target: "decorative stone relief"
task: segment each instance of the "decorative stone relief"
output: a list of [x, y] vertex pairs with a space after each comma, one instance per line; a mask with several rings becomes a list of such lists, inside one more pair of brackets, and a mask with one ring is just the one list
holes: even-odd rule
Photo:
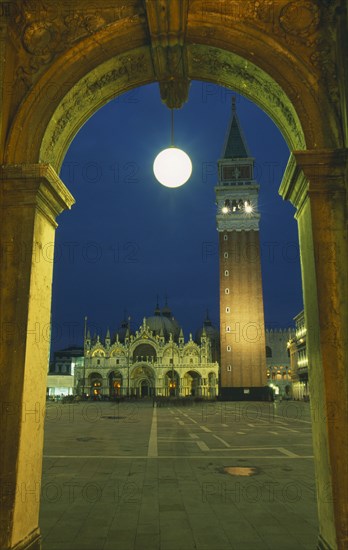
[[182, 108], [183, 103], [187, 102], [190, 83], [191, 82], [187, 79], [174, 78], [174, 79], [158, 83], [160, 87], [160, 92], [162, 101], [166, 104], [169, 109], [173, 109]]
[[35, 5], [30, 2], [25, 2], [22, 8], [18, 13], [16, 19], [16, 26], [19, 32], [21, 44], [25, 55], [21, 55], [22, 62], [16, 73], [16, 85], [23, 83], [26, 91], [32, 86], [33, 78], [40, 69], [52, 62], [54, 58], [82, 39], [95, 33], [110, 24], [122, 20], [134, 20], [144, 16], [144, 11], [135, 9], [134, 5], [128, 5], [111, 8], [101, 8], [96, 14], [95, 5], [86, 5], [86, 10], [74, 9], [68, 5], [62, 5], [58, 10], [39, 1]]
[[298, 118], [294, 109], [279, 86], [262, 72], [258, 67], [234, 54], [225, 52], [216, 48], [207, 48], [200, 46], [192, 46], [188, 49], [189, 57], [190, 75], [193, 79], [196, 74], [202, 76], [205, 74], [211, 78], [216, 76], [215, 81], [225, 85], [231, 84], [236, 89], [245, 94], [251, 96], [253, 91], [261, 100], [261, 104], [266, 105], [274, 112], [279, 112], [278, 120], [282, 119], [283, 129], [287, 135], [291, 135], [291, 139], [294, 147], [298, 149], [305, 148], [305, 144]]
[[[235, 21], [239, 22], [248, 19], [254, 20], [255, 22], [268, 23], [273, 21], [274, 5], [274, 0], [248, 0], [242, 1], [238, 0], [222, 1], [218, 2], [215, 0], [204, 0], [199, 5], [198, 10], [203, 19], [210, 20], [210, 16], [213, 14], [219, 18], [221, 24], [225, 24], [228, 22]], [[212, 30], [216, 33], [216, 28]], [[193, 5], [193, 10], [196, 8]]]
[[314, 33], [318, 28], [320, 21], [320, 11], [317, 5], [316, 5], [311, 1], [295, 0], [287, 4], [281, 9], [279, 17], [279, 22], [282, 29], [288, 34], [302, 38], [307, 37]]
[[[108, 96], [116, 95], [129, 87], [129, 83], [133, 81], [142, 83], [145, 76], [153, 73], [152, 64], [149, 56], [137, 51], [130, 54], [120, 56], [106, 62], [104, 72], [100, 70], [91, 72], [69, 91], [62, 102], [57, 109], [47, 129], [43, 147], [40, 154], [41, 160], [46, 159], [53, 160], [55, 149], [71, 124], [79, 117], [79, 113], [90, 112], [93, 105], [99, 105], [103, 103], [103, 97]], [[106, 88], [108, 88], [108, 94], [104, 93]]]

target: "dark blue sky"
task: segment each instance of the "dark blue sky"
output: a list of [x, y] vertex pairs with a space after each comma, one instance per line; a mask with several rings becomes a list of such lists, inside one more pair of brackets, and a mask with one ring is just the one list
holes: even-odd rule
[[[190, 155], [193, 165], [193, 176], [184, 186], [176, 189], [166, 189], [155, 180], [152, 170], [153, 161], [158, 152], [170, 144], [170, 111], [161, 103], [158, 86], [150, 85], [120, 96], [103, 107], [80, 129], [68, 151], [60, 174], [62, 179], [77, 200], [74, 208], [58, 217], [52, 308], [52, 346], [54, 350], [74, 344], [82, 344], [84, 315], [88, 316], [90, 326], [103, 336], [108, 326], [113, 333], [119, 325], [126, 309], [136, 329], [143, 317], [153, 315], [157, 293], [162, 307], [166, 293], [173, 313], [183, 328], [186, 337], [202, 325], [207, 307], [214, 325], [219, 321], [218, 290], [218, 244], [215, 217], [216, 212], [214, 188], [217, 181], [216, 163], [221, 153], [231, 113], [231, 91], [208, 83], [192, 82], [188, 104], [175, 113], [175, 143]], [[286, 143], [272, 120], [255, 105], [237, 94], [237, 113], [252, 155], [256, 163], [256, 176], [260, 185], [259, 208], [261, 214], [260, 237], [261, 241], [265, 318], [267, 327], [287, 327], [292, 325], [292, 318], [302, 309], [302, 295], [297, 230], [293, 207], [277, 194], [289, 154]]]

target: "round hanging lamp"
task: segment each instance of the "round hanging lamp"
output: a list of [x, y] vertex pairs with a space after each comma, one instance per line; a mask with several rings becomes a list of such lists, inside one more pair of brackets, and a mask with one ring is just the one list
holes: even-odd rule
[[182, 150], [174, 146], [174, 114], [172, 108], [171, 113], [171, 146], [161, 151], [156, 157], [154, 161], [153, 168], [154, 174], [157, 180], [163, 185], [170, 188], [174, 188], [179, 187], [188, 181], [192, 172], [192, 164], [188, 155]]

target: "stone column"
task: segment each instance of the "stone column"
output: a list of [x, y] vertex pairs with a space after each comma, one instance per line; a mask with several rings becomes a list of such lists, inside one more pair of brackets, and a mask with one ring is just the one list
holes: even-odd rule
[[34, 165], [9, 165], [0, 167], [1, 193], [1, 295], [0, 370], [1, 421], [0, 482], [0, 549], [33, 550], [40, 549], [40, 533], [38, 524], [42, 467], [42, 457], [46, 386], [49, 356], [52, 277], [54, 243], [56, 224], [55, 219], [58, 214], [73, 204], [73, 198], [51, 166], [38, 164]]
[[309, 380], [310, 390], [318, 506], [320, 530], [318, 548], [340, 550], [347, 549], [348, 539], [348, 362], [348, 314], [347, 310], [348, 288], [347, 194], [347, 150], [295, 151], [290, 158], [280, 190], [283, 199], [289, 199], [297, 208], [296, 217], [298, 221], [307, 341]]

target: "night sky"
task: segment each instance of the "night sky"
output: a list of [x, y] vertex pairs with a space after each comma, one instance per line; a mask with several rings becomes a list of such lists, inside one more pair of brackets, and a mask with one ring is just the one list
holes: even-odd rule
[[[175, 145], [185, 150], [191, 157], [194, 169], [191, 178], [182, 188], [166, 189], [155, 180], [152, 170], [153, 161], [160, 150], [170, 145], [170, 110], [161, 102], [157, 83], [138, 88], [111, 101], [90, 118], [75, 137], [67, 153], [60, 175], [77, 201], [72, 210], [61, 214], [56, 237], [52, 313], [52, 347], [53, 351], [72, 345], [82, 345], [84, 319], [87, 315], [91, 333], [98, 332], [103, 339], [108, 326], [114, 334], [125, 315], [130, 316], [132, 328], [137, 329], [143, 318], [153, 315], [158, 294], [160, 307], [164, 306], [166, 294], [173, 314], [182, 326], [186, 338], [201, 326], [208, 308], [211, 320], [217, 327], [219, 322], [218, 287], [218, 236], [215, 219], [216, 212], [214, 186], [217, 182], [217, 161], [221, 156], [230, 117], [232, 91], [209, 83], [192, 82], [189, 99], [181, 110], [175, 111]], [[277, 194], [290, 151], [280, 132], [271, 119], [253, 103], [236, 94], [237, 113], [247, 142], [256, 164], [256, 178], [260, 185], [259, 208], [261, 215], [260, 230], [265, 318], [267, 328], [293, 326], [293, 318], [302, 308], [302, 297], [297, 228], [294, 218], [295, 209]]]

